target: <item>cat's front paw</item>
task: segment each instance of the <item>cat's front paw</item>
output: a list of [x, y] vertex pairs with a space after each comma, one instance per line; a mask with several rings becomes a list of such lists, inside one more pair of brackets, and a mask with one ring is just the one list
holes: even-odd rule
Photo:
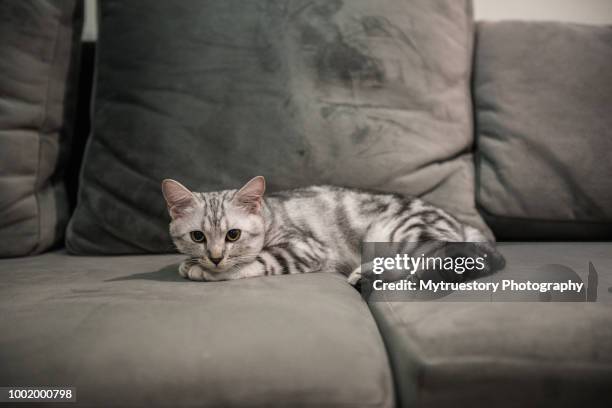
[[188, 273], [189, 268], [193, 265], [190, 261], [186, 260], [179, 264], [178, 271], [180, 276], [187, 279], [188, 277], [187, 273]]
[[181, 277], [192, 280], [197, 281], [203, 281], [204, 277], [202, 268], [198, 265], [189, 260], [184, 260], [179, 266], [178, 270]]
[[361, 267], [362, 266], [359, 266], [348, 276], [347, 281], [349, 284], [356, 287], [362, 278]]

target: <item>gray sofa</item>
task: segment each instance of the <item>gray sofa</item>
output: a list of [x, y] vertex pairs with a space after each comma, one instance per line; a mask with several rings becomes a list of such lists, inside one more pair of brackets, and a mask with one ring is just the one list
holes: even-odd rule
[[[69, 256], [62, 250], [41, 255], [3, 260], [0, 302], [3, 313], [0, 339], [1, 381], [3, 385], [68, 385], [76, 387], [78, 406], [190, 406], [427, 407], [475, 406], [515, 407], [522, 406], [609, 406], [612, 396], [612, 310], [609, 303], [544, 303], [535, 298], [527, 302], [400, 302], [373, 302], [368, 305], [343, 277], [334, 273], [295, 275], [199, 284], [184, 280], [175, 272], [181, 256], [163, 255], [97, 257]], [[509, 266], [500, 274], [517, 278], [533, 275], [554, 257], [555, 262], [571, 268], [586, 281], [589, 260], [600, 270], [599, 295], [604, 298], [612, 284], [612, 243], [509, 243], [500, 246]]]
[[[6, 210], [19, 167], [3, 167], [2, 180], [5, 223], [2, 230], [2, 256], [27, 255], [0, 259], [0, 386], [76, 386], [77, 406], [192, 407], [438, 407], [471, 406], [519, 407], [612, 406], [612, 190], [610, 182], [612, 75], [599, 68], [612, 62], [612, 28], [550, 23], [480, 23], [469, 30], [469, 39], [475, 38], [471, 79], [475, 122], [472, 148], [451, 173], [463, 174], [462, 166], [476, 156], [474, 200], [496, 236], [508, 264], [497, 276], [523, 280], [545, 275], [551, 267], [587, 284], [583, 298], [544, 298], [537, 294], [520, 299], [480, 298], [468, 302], [452, 293], [436, 301], [399, 302], [384, 298], [368, 302], [336, 272], [268, 277], [225, 282], [191, 282], [178, 277], [177, 267], [182, 257], [176, 254], [124, 254], [123, 247], [137, 248], [142, 235], [128, 243], [119, 242], [103, 255], [103, 242], [86, 235], [98, 233], [100, 225], [80, 223], [69, 228], [69, 254], [62, 244], [65, 222], [49, 227], [31, 205], [32, 216]], [[96, 176], [87, 156], [100, 150], [101, 131], [82, 156], [87, 133], [93, 44], [82, 49], [78, 113], [64, 129], [77, 127], [70, 141], [71, 157], [68, 162], [55, 158], [56, 172], [68, 185], [61, 210], [74, 209], [78, 181], [75, 168], [83, 166], [80, 181]], [[139, 215], [128, 215], [118, 226], [147, 234]], [[65, 2], [61, 21], [78, 20], [79, 2]], [[12, 235], [23, 218], [28, 218], [27, 247]], [[95, 211], [99, 196], [80, 193], [79, 205], [90, 199], [82, 213]], [[58, 76], [75, 83], [64, 63]], [[8, 134], [6, 116], [0, 115], [1, 135]], [[37, 203], [36, 182], [27, 191]], [[163, 247], [167, 239], [162, 235], [155, 248]], [[442, 200], [454, 190], [449, 192], [431, 197]], [[117, 11], [109, 5], [106, 11], [110, 17]], [[127, 205], [117, 198], [117, 211]], [[470, 177], [457, 177], [470, 185]]]

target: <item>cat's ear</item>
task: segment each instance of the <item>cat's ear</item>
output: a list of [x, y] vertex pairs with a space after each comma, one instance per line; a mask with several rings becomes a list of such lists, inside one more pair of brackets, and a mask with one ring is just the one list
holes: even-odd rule
[[233, 199], [235, 204], [244, 208], [253, 213], [259, 213], [261, 208], [262, 200], [265, 190], [265, 180], [263, 176], [257, 176], [252, 179], [243, 186], [236, 194]]
[[172, 219], [178, 218], [186, 214], [196, 203], [195, 198], [191, 191], [189, 190], [180, 183], [171, 179], [166, 179], [162, 181], [162, 191], [167, 204], [169, 213]]

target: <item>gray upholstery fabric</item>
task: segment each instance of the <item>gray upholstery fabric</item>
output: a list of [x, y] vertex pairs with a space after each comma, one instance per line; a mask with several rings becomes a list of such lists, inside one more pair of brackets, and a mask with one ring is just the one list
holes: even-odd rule
[[447, 407], [470, 406], [519, 407], [608, 407], [612, 404], [612, 294], [608, 289], [612, 284], [612, 243], [518, 243], [500, 245], [507, 262], [506, 269], [500, 273], [504, 278], [521, 280], [534, 277], [539, 270], [549, 264], [563, 265], [571, 269], [586, 282], [591, 261], [599, 274], [597, 294], [601, 303], [471, 302], [452, 302], [460, 298], [449, 297], [446, 302], [371, 302], [370, 306], [385, 340], [394, 372], [399, 405], [403, 407]]
[[474, 79], [478, 145], [477, 176], [479, 180], [477, 199], [499, 239], [612, 239], [612, 114], [612, 26], [588, 26], [558, 23], [499, 22], [478, 24], [478, 29]]
[[0, 260], [0, 310], [0, 382], [1, 386], [46, 384], [76, 386], [78, 406], [254, 407], [390, 407], [394, 405], [391, 373], [383, 342], [373, 319], [360, 295], [340, 275], [327, 273], [274, 277], [215, 283], [194, 282], [181, 279], [176, 270], [179, 256], [77, 257], [51, 252], [41, 256]]
[[66, 159], [66, 151], [71, 125], [66, 124], [74, 110], [74, 92], [71, 86], [75, 79], [82, 24], [82, 6], [79, 0], [55, 1], [51, 0], [0, 1], [0, 257], [25, 255], [44, 251], [63, 238], [69, 212], [64, 184], [61, 178]]
[[473, 141], [469, 85], [472, 44], [471, 2], [467, 1], [387, 0], [373, 2], [329, 0], [276, 2], [264, 1], [182, 1], [178, 4], [160, 0], [143, 2], [107, 0], [102, 1], [93, 132], [85, 157], [79, 203], [68, 231], [67, 246], [74, 253], [125, 253], [170, 251], [165, 205], [160, 192], [161, 179], [176, 178], [194, 190], [206, 191], [238, 187], [256, 174], [267, 176], [269, 191], [323, 183], [420, 195], [486, 231], [475, 209], [473, 167], [470, 151]]

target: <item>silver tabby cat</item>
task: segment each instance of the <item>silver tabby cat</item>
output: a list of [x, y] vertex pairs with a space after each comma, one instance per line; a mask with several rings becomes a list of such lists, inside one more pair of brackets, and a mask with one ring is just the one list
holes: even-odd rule
[[217, 281], [269, 275], [303, 273], [325, 271], [339, 271], [347, 276], [350, 283], [354, 285], [361, 279], [360, 248], [361, 242], [414, 242], [430, 240], [449, 242], [480, 242], [486, 252], [503, 264], [503, 259], [482, 233], [473, 227], [463, 224], [444, 211], [417, 199], [409, 199], [393, 194], [383, 194], [330, 186], [316, 186], [275, 193], [264, 197], [265, 179], [260, 176], [252, 179], [239, 190], [202, 193], [192, 192], [176, 181], [167, 179], [162, 182], [162, 189], [171, 218], [170, 234], [175, 245], [180, 252], [190, 257], [179, 265], [179, 275], [192, 280]]

